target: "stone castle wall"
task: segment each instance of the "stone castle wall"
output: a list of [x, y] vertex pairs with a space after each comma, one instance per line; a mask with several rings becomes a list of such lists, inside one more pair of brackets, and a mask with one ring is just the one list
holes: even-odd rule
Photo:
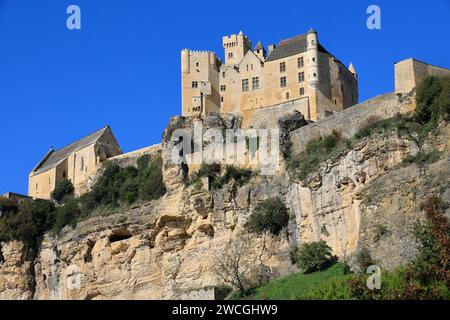
[[395, 64], [395, 93], [407, 93], [419, 85], [422, 80], [426, 77], [432, 75], [439, 76], [450, 75], [450, 69], [434, 66], [411, 58], [406, 60], [401, 61]]
[[369, 122], [375, 120], [380, 120], [390, 118], [398, 114], [405, 114], [413, 111], [415, 107], [414, 101], [409, 97], [402, 98], [394, 93], [388, 93], [376, 97], [332, 115], [316, 122], [291, 132], [290, 136], [293, 147], [294, 154], [299, 153], [304, 150], [308, 141], [322, 136], [329, 135], [335, 130], [341, 132], [342, 136], [346, 138], [350, 138]]
[[283, 116], [287, 114], [291, 113], [295, 110], [300, 111], [308, 120], [310, 117], [310, 110], [309, 99], [310, 98], [306, 97], [291, 101], [290, 101], [272, 106], [269, 107], [251, 110], [243, 110], [243, 120], [242, 127], [245, 128], [253, 127], [256, 128], [278, 128], [278, 119]]
[[148, 155], [151, 157], [153, 157], [161, 153], [161, 144], [156, 144], [151, 146], [140, 149], [116, 156], [108, 159], [109, 162], [112, 162], [117, 164], [122, 167], [132, 166], [136, 166], [137, 165], [137, 161], [140, 157], [144, 155]]

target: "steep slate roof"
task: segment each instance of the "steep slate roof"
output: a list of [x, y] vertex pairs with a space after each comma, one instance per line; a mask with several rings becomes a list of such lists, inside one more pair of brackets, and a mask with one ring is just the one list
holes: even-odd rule
[[[279, 45], [275, 47], [269, 56], [267, 61], [272, 61], [284, 58], [301, 53], [307, 51], [307, 40], [306, 35], [308, 34], [303, 34], [289, 39], [283, 40], [279, 43]], [[318, 48], [320, 52], [329, 53], [320, 43]]]
[[109, 125], [103, 128], [77, 141], [58, 150], [54, 151], [53, 149], [46, 156], [41, 162], [33, 171], [33, 173], [39, 173], [44, 172], [56, 166], [66, 159], [68, 156], [74, 152], [84, 148], [98, 141], [103, 134], [110, 129]]
[[265, 50], [261, 42], [262, 41], [258, 41], [258, 42], [253, 51], [262, 50], [264, 51]]

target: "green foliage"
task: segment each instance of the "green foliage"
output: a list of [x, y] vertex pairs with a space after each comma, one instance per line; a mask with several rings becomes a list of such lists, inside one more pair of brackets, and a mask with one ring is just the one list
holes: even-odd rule
[[202, 163], [198, 171], [192, 175], [189, 184], [193, 184], [197, 189], [201, 189], [201, 177], [209, 177], [212, 188], [216, 190], [221, 189], [224, 185], [233, 180], [240, 186], [246, 184], [250, 179], [253, 173], [249, 170], [229, 165], [226, 166], [223, 175], [221, 175], [221, 164], [210, 164]]
[[395, 130], [399, 132], [415, 132], [419, 130], [421, 126], [417, 123], [411, 120], [411, 119], [399, 114], [398, 114], [393, 117], [388, 119], [380, 120], [374, 117], [368, 119], [355, 135], [356, 140], [371, 136], [376, 133], [382, 133]]
[[53, 213], [55, 208], [52, 202], [40, 200], [29, 200], [25, 201], [21, 201], [19, 205], [14, 208], [9, 207], [11, 210], [4, 212], [0, 218], [0, 241], [20, 240], [30, 244], [34, 244], [37, 238], [50, 228], [53, 223], [54, 219]]
[[138, 171], [142, 171], [148, 168], [150, 163], [150, 156], [148, 155], [143, 155], [137, 159], [137, 167]]
[[150, 200], [157, 199], [165, 193], [165, 187], [163, 182], [162, 169], [162, 161], [161, 157], [157, 157], [151, 160], [147, 155], [140, 157], [137, 161], [137, 168], [131, 166], [123, 168], [116, 164], [110, 163], [106, 163], [102, 174], [95, 184], [90, 192], [80, 197], [80, 200], [83, 211], [91, 211], [99, 207], [109, 208], [118, 206], [121, 204], [129, 205], [134, 203], [139, 200]]
[[417, 108], [416, 106], [415, 116], [418, 122], [426, 125], [428, 124], [433, 127], [441, 120], [448, 117], [450, 113], [450, 76], [443, 77], [429, 76], [423, 80], [417, 89]]
[[355, 260], [357, 265], [362, 272], [366, 271], [368, 267], [375, 264], [375, 262], [372, 258], [371, 254], [368, 248], [364, 247], [363, 247], [357, 251], [356, 254]]
[[[319, 299], [325, 295], [329, 298], [333, 294], [337, 297], [337, 293], [329, 288], [327, 293], [324, 292], [328, 286], [333, 286], [328, 283], [339, 283], [346, 284], [345, 280], [350, 276], [347, 274], [345, 265], [341, 263], [337, 263], [323, 271], [311, 273], [310, 274], [296, 273], [286, 277], [272, 281], [251, 291], [249, 295], [244, 299], [268, 299], [272, 300], [313, 299]], [[336, 284], [332, 287], [339, 290], [344, 299], [348, 297], [345, 293], [345, 287], [339, 288]]]
[[61, 202], [65, 200], [65, 198], [70, 197], [68, 196], [73, 196], [74, 192], [74, 187], [71, 181], [67, 179], [63, 179], [56, 183], [56, 185], [54, 189], [51, 193], [51, 198], [57, 202]]
[[12, 213], [16, 213], [18, 210], [18, 205], [17, 201], [14, 200], [1, 197], [0, 198], [0, 211], [1, 215], [4, 215]]
[[151, 161], [149, 166], [148, 166], [140, 172], [139, 179], [139, 195], [140, 199], [147, 200], [153, 200], [158, 198], [165, 194], [166, 190], [163, 179], [162, 170], [162, 157], [157, 157]]
[[404, 158], [402, 162], [404, 164], [410, 164], [414, 163], [420, 165], [433, 163], [439, 160], [442, 153], [435, 149], [429, 152], [425, 152], [421, 151], [419, 152], [414, 156], [409, 155]]
[[64, 206], [57, 207], [55, 214], [55, 221], [52, 227], [53, 234], [58, 234], [62, 229], [64, 227], [68, 225], [75, 226], [79, 217], [81, 214], [81, 210], [80, 210], [78, 201], [75, 199], [69, 199]]
[[347, 139], [342, 139], [340, 132], [333, 130], [332, 134], [330, 135], [310, 140], [307, 144], [304, 152], [295, 157], [291, 157], [288, 161], [288, 168], [296, 172], [298, 177], [303, 180], [312, 172], [318, 169], [319, 165], [326, 160], [344, 150], [348, 149], [351, 145], [351, 141]]
[[259, 233], [267, 231], [277, 236], [283, 229], [287, 227], [289, 219], [289, 214], [288, 209], [280, 198], [276, 197], [262, 201], [258, 204], [253, 211], [251, 215], [247, 224], [247, 228], [252, 232]]
[[325, 241], [322, 240], [318, 242], [307, 243], [303, 244], [298, 250], [296, 260], [299, 267], [304, 273], [308, 273], [325, 270], [336, 261], [331, 252], [331, 248], [327, 245]]
[[300, 297], [301, 299], [310, 300], [349, 300], [353, 298], [350, 291], [349, 286], [349, 281], [348, 281], [351, 277], [351, 275], [346, 275], [345, 272], [342, 276], [335, 277], [328, 279], [312, 289]]

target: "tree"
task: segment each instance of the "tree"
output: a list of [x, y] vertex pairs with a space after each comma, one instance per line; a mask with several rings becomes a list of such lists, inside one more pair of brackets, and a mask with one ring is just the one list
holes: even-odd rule
[[233, 240], [228, 243], [224, 251], [218, 255], [214, 264], [214, 272], [217, 278], [224, 283], [229, 285], [238, 290], [241, 295], [245, 295], [250, 289], [258, 286], [269, 279], [269, 275], [268, 268], [262, 264], [261, 258], [263, 254], [270, 252], [270, 250], [266, 244], [266, 239], [264, 238], [262, 247], [258, 248], [254, 245], [255, 240], [248, 235], [243, 236]]
[[74, 191], [74, 187], [71, 181], [67, 179], [63, 179], [56, 183], [55, 189], [51, 192], [51, 198], [56, 201], [59, 202], [63, 201], [67, 196], [69, 196], [73, 195]]
[[322, 240], [318, 242], [307, 243], [303, 244], [299, 249], [297, 255], [297, 263], [299, 267], [304, 273], [308, 273], [325, 270], [327, 268], [337, 260], [333, 256], [331, 252], [331, 248], [327, 245], [325, 241]]
[[276, 197], [261, 201], [255, 208], [247, 224], [247, 228], [252, 232], [259, 233], [267, 231], [274, 235], [278, 235], [281, 231], [283, 229], [288, 226], [289, 216], [288, 209], [280, 198]]

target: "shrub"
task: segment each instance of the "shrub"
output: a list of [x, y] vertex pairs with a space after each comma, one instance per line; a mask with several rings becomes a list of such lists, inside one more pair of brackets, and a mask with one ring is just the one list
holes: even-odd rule
[[287, 227], [289, 219], [288, 209], [280, 198], [276, 197], [262, 201], [258, 204], [251, 215], [247, 224], [247, 227], [251, 232], [260, 233], [267, 231], [277, 236], [283, 229]]
[[144, 200], [151, 200], [156, 199], [160, 197], [165, 194], [166, 190], [163, 179], [162, 170], [162, 157], [157, 157], [151, 161], [150, 166], [147, 166], [144, 170], [140, 171], [139, 194], [140, 198]]
[[361, 272], [365, 272], [369, 266], [374, 265], [375, 261], [372, 259], [371, 254], [368, 248], [364, 247], [363, 247], [356, 252], [355, 260], [357, 265]]
[[429, 152], [424, 152], [422, 151], [418, 153], [414, 156], [409, 155], [404, 158], [402, 162], [404, 164], [411, 164], [413, 163], [421, 165], [422, 164], [433, 163], [439, 160], [442, 153], [437, 150], [433, 150]]
[[54, 205], [50, 201], [38, 200], [34, 201], [30, 200], [28, 201], [22, 201], [17, 208], [7, 213], [0, 218], [0, 241], [20, 240], [30, 244], [34, 244], [37, 238], [50, 228], [53, 223], [53, 219]]
[[76, 223], [81, 213], [77, 199], [71, 199], [66, 202], [64, 206], [58, 207], [55, 214], [55, 221], [52, 228], [54, 234], [58, 234], [65, 226], [69, 225], [74, 226]]
[[137, 167], [138, 171], [142, 171], [149, 167], [150, 161], [150, 156], [148, 155], [143, 155], [137, 159]]
[[335, 257], [331, 254], [331, 248], [327, 245], [325, 241], [322, 240], [318, 242], [307, 243], [303, 244], [299, 249], [297, 255], [297, 264], [301, 270], [305, 273], [309, 273], [317, 271], [321, 271], [326, 269], [330, 266], [336, 261]]
[[288, 166], [290, 170], [294, 170], [297, 174], [298, 178], [304, 179], [311, 173], [318, 168], [320, 164], [326, 160], [351, 146], [351, 141], [347, 139], [343, 139], [340, 132], [333, 130], [331, 135], [321, 137], [317, 139], [313, 139], [308, 142], [305, 147], [305, 151], [301, 153], [297, 156], [288, 160]]
[[14, 201], [14, 200], [1, 197], [0, 198], [0, 218], [3, 214], [4, 215], [11, 213], [16, 213], [18, 210], [18, 205], [17, 201]]
[[229, 165], [226, 166], [223, 175], [221, 175], [221, 164], [209, 164], [203, 163], [197, 172], [193, 174], [188, 184], [193, 184], [197, 189], [201, 189], [201, 181], [200, 181], [202, 177], [209, 177], [210, 181], [211, 187], [216, 190], [221, 188], [230, 181], [233, 180], [237, 182], [241, 186], [247, 183], [250, 179], [252, 175], [252, 171], [247, 169], [239, 168]]
[[63, 179], [58, 182], [57, 182], [55, 187], [53, 191], [51, 193], [51, 198], [56, 201], [59, 202], [63, 201], [66, 197], [73, 195], [74, 191], [74, 187], [71, 181], [67, 179]]
[[106, 163], [102, 174], [93, 187], [91, 191], [81, 196], [80, 199], [81, 206], [83, 210], [91, 211], [99, 207], [116, 207], [120, 204], [130, 205], [139, 200], [152, 200], [161, 197], [166, 191], [163, 180], [162, 169], [162, 160], [160, 156], [150, 159], [150, 156], [144, 155], [137, 160], [137, 168], [131, 166], [123, 168], [116, 164], [110, 163]]
[[429, 76], [423, 80], [417, 89], [417, 95], [416, 99], [417, 105], [415, 112], [415, 120], [424, 125], [421, 134], [422, 139], [437, 126], [438, 122], [442, 120], [448, 120], [450, 116], [450, 76], [441, 77]]

